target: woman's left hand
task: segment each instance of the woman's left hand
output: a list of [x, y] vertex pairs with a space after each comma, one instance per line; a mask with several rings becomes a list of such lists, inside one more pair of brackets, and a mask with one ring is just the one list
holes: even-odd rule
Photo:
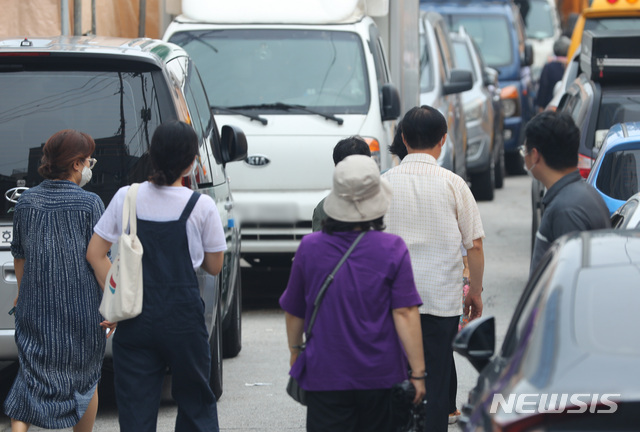
[[112, 335], [114, 331], [117, 326], [117, 323], [112, 322], [105, 320], [100, 323], [100, 325], [104, 330], [108, 329], [106, 336], [107, 339]]

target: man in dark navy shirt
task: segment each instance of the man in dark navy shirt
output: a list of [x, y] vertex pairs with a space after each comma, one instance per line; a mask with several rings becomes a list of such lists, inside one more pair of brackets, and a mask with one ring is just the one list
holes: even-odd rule
[[532, 118], [527, 125], [525, 131], [525, 143], [522, 150], [526, 170], [544, 185], [547, 191], [542, 201], [543, 213], [539, 228], [536, 234], [530, 272], [534, 271], [543, 255], [557, 238], [570, 232], [610, 228], [609, 212], [602, 198], [593, 187], [584, 181], [577, 169], [580, 132], [569, 114], [560, 112], [545, 111]]

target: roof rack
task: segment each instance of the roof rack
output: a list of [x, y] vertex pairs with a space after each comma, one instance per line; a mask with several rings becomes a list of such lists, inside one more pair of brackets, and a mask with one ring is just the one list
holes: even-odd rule
[[621, 30], [617, 31], [605, 30], [588, 30], [583, 33], [580, 58], [580, 67], [590, 80], [601, 82], [610, 82], [615, 81], [621, 83], [632, 80], [637, 82], [640, 71], [640, 30]]

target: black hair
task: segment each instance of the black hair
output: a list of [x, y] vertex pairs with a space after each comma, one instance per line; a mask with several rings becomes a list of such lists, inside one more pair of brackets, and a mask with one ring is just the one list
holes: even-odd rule
[[568, 113], [547, 110], [540, 113], [533, 117], [527, 124], [525, 128], [525, 145], [528, 152], [534, 147], [542, 156], [547, 166], [555, 170], [576, 167], [578, 162], [578, 153], [580, 138], [580, 132], [573, 119]]
[[198, 138], [193, 128], [189, 125], [180, 121], [172, 121], [162, 124], [156, 129], [152, 137], [149, 154], [153, 172], [148, 180], [157, 185], [170, 185], [174, 183], [193, 162], [198, 152]]
[[349, 155], [359, 154], [371, 157], [371, 152], [367, 143], [360, 136], [351, 136], [338, 142], [334, 148], [333, 153], [333, 158], [335, 165], [336, 165]]
[[413, 149], [429, 149], [433, 148], [440, 142], [447, 132], [447, 125], [446, 120], [442, 114], [436, 109], [426, 105], [412, 108], [408, 111], [403, 118], [402, 123], [402, 133], [407, 144]]
[[402, 133], [402, 122], [399, 122], [397, 125], [395, 134], [392, 142], [389, 148], [389, 152], [398, 157], [401, 161], [408, 153], [408, 152], [403, 140]]
[[371, 221], [357, 222], [349, 222], [339, 221], [329, 217], [325, 218], [323, 221], [323, 226], [322, 231], [328, 234], [332, 234], [335, 232], [346, 232], [353, 231], [357, 229], [361, 231], [368, 231], [370, 230], [383, 231], [386, 227], [383, 222], [383, 216]]

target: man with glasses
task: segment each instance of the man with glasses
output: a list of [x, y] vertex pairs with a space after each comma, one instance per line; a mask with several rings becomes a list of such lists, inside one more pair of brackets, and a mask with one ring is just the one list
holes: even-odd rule
[[555, 240], [565, 234], [575, 231], [581, 231], [610, 228], [609, 212], [602, 198], [592, 186], [583, 181], [577, 167], [580, 132], [569, 114], [560, 112], [544, 111], [531, 119], [525, 129], [525, 144], [520, 148], [524, 161], [524, 167], [528, 173], [543, 184], [547, 190], [542, 200], [544, 210], [538, 231], [535, 237], [530, 272], [533, 273], [544, 254]]

